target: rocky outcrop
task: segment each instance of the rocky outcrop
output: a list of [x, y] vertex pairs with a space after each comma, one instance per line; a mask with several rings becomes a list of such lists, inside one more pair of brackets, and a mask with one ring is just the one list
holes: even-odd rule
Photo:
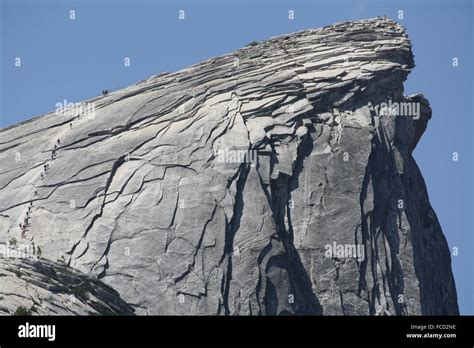
[[403, 28], [386, 17], [345, 23], [276, 37], [174, 73], [161, 74], [124, 89], [1, 130], [0, 219], [0, 239], [41, 246], [43, 258], [64, 260], [69, 266], [93, 275], [116, 290], [139, 314], [173, 314], [266, 315], [281, 314], [376, 315], [458, 314], [455, 286], [450, 267], [450, 254], [412, 153], [432, 114], [428, 102], [422, 95], [403, 96], [403, 83], [414, 65], [410, 42]]
[[[120, 299], [119, 295], [114, 290], [100, 282], [62, 264], [50, 261], [27, 257], [9, 257], [0, 259], [0, 315], [129, 315], [133, 315], [133, 308]], [[15, 252], [12, 248], [11, 253]]]

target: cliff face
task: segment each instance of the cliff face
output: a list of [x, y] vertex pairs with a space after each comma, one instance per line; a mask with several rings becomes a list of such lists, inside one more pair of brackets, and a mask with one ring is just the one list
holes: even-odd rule
[[0, 240], [40, 246], [43, 258], [64, 260], [69, 266], [93, 275], [117, 291], [139, 314], [226, 314], [237, 315], [280, 314], [369, 315], [458, 314], [455, 286], [451, 271], [449, 249], [429, 200], [422, 176], [411, 154], [432, 115], [428, 101], [421, 95], [403, 96], [403, 83], [414, 64], [409, 41], [402, 27], [385, 17], [345, 23], [273, 38], [221, 57], [214, 58], [178, 72], [158, 75], [132, 86], [89, 101], [63, 112], [54, 112], [2, 130], [0, 150]]

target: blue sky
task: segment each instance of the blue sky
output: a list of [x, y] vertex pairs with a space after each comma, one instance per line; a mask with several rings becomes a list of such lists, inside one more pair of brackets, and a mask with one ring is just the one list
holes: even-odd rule
[[[433, 107], [433, 117], [414, 154], [427, 184], [431, 201], [450, 246], [459, 248], [459, 255], [452, 258], [461, 314], [474, 314], [473, 165], [472, 117], [473, 113], [473, 50], [473, 6], [471, 0], [420, 1], [343, 0], [217, 1], [205, 0], [201, 1], [89, 0], [76, 1], [42, 0], [1, 0], [1, 46], [0, 127], [4, 127], [53, 110], [56, 103], [65, 100], [75, 102], [99, 95], [103, 89], [118, 89], [164, 71], [174, 71], [208, 58], [233, 51], [252, 41], [309, 28], [319, 27], [337, 22], [385, 15], [398, 21], [406, 27], [413, 44], [416, 66], [405, 84], [405, 94], [423, 92]], [[15, 57], [21, 57], [22, 68], [14, 68]], [[182, 8], [185, 12], [186, 20], [178, 20], [178, 12]], [[69, 10], [76, 10], [76, 20], [69, 20]], [[295, 20], [288, 20], [288, 10], [295, 11]], [[453, 163], [452, 152], [459, 152], [459, 161]], [[124, 57], [130, 57], [131, 67], [124, 67]], [[459, 59], [459, 67], [452, 67], [453, 56]], [[398, 19], [399, 10], [403, 11], [404, 19]]]

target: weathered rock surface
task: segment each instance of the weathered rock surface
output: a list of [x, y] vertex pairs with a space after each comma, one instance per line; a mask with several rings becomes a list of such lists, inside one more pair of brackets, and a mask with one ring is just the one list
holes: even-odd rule
[[0, 315], [10, 314], [23, 315], [133, 315], [133, 308], [124, 302], [114, 290], [100, 282], [62, 264], [50, 261], [26, 257], [24, 258], [0, 258]]
[[[338, 24], [278, 37], [173, 73], [166, 73], [83, 103], [95, 103], [95, 114], [76, 111], [49, 114], [0, 130], [0, 241], [15, 238], [21, 243], [40, 245], [44, 259], [63, 259], [72, 267], [95, 276], [114, 289], [140, 314], [228, 314], [232, 315], [285, 314], [366, 315], [459, 314], [448, 246], [428, 199], [424, 181], [411, 154], [432, 115], [428, 101], [421, 95], [403, 97], [403, 83], [414, 65], [410, 42], [403, 28], [386, 17]], [[382, 112], [381, 104], [390, 103], [419, 106], [419, 115], [393, 115]], [[25, 234], [20, 227], [31, 203], [32, 207]], [[240, 154], [250, 152], [244, 161], [239, 161]], [[46, 163], [50, 166], [42, 179], [41, 174]], [[56, 143], [57, 155], [50, 159]]]

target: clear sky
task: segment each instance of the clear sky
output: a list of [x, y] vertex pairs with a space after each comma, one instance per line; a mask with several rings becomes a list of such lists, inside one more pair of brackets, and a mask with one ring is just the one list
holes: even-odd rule
[[[473, 6], [470, 0], [407, 1], [359, 0], [321, 0], [309, 1], [287, 0], [274, 1], [242, 0], [227, 1], [195, 0], [159, 1], [131, 0], [122, 1], [102, 0], [61, 1], [57, 0], [1, 0], [1, 45], [0, 128], [54, 110], [56, 103], [64, 101], [75, 102], [99, 95], [103, 89], [119, 89], [161, 72], [177, 70], [211, 57], [231, 52], [255, 40], [259, 41], [276, 35], [327, 25], [339, 21], [352, 20], [386, 15], [405, 26], [413, 43], [416, 67], [410, 75], [405, 85], [405, 94], [421, 92], [427, 96], [433, 108], [433, 117], [414, 154], [427, 184], [430, 198], [451, 248], [457, 247], [459, 255], [452, 258], [460, 308], [462, 314], [474, 314], [473, 149], [473, 67]], [[296, 16], [292, 21], [288, 19], [288, 10], [293, 10]], [[131, 67], [124, 67], [124, 57], [130, 57]], [[452, 161], [452, 152], [459, 152], [458, 162]], [[179, 10], [185, 10], [185, 20], [179, 20]], [[21, 58], [21, 68], [15, 67], [15, 57]], [[75, 10], [76, 20], [69, 19], [70, 10]], [[458, 57], [459, 67], [453, 67], [453, 57]], [[403, 19], [399, 19], [399, 10], [403, 11]]]

